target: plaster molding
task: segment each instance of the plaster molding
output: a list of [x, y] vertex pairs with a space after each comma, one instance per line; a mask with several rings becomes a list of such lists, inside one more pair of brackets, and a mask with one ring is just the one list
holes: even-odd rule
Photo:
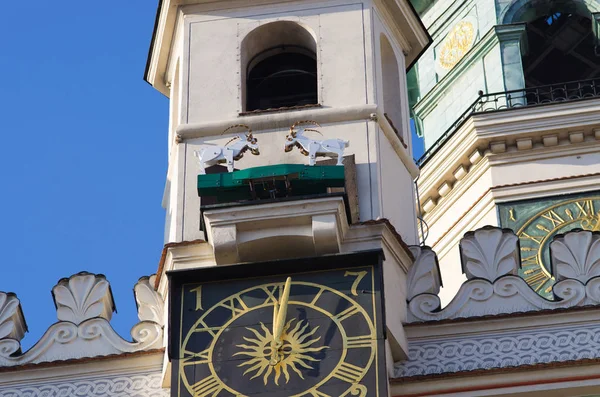
[[183, 123], [178, 126], [176, 133], [182, 140], [186, 140], [221, 134], [223, 130], [232, 125], [239, 124], [243, 124], [252, 125], [253, 131], [274, 130], [282, 129], [282, 126], [290, 126], [299, 120], [309, 119], [317, 122], [321, 125], [362, 120], [370, 120], [372, 114], [377, 112], [377, 106], [369, 104], [351, 106], [330, 108], [320, 107], [310, 107], [302, 109], [271, 113], [263, 113], [237, 117], [232, 119], [201, 123]]
[[[131, 336], [134, 342], [129, 342], [120, 337], [110, 325], [110, 321], [114, 306], [109, 284], [104, 276], [84, 272], [59, 280], [52, 290], [57, 312], [58, 322], [52, 325], [35, 345], [25, 353], [21, 353], [20, 340], [23, 334], [23, 329], [15, 326], [14, 320], [1, 322], [6, 329], [4, 333], [12, 338], [0, 338], [0, 366], [14, 366], [88, 357], [103, 356], [149, 350], [163, 347], [163, 318], [158, 321], [150, 321], [159, 310], [150, 310], [152, 306], [162, 306], [162, 299], [156, 295], [149, 299], [150, 291], [142, 291], [150, 286], [143, 285], [146, 280], [136, 286], [136, 292], [141, 309], [139, 316], [142, 321], [132, 327]], [[8, 313], [20, 311], [16, 298], [4, 305]]]
[[410, 340], [409, 358], [406, 362], [395, 364], [394, 377], [399, 378], [477, 370], [488, 370], [494, 368], [505, 368], [536, 364], [564, 362], [600, 358], [600, 340], [596, 337], [600, 331], [600, 325], [597, 321], [583, 326], [581, 324], [533, 329], [524, 328], [510, 331], [504, 329], [481, 335], [463, 334], [453, 337], [437, 339]]
[[[573, 231], [557, 237], [551, 244], [552, 263], [556, 264], [556, 274], [558, 282], [553, 286], [554, 300], [545, 299], [536, 293], [517, 273], [520, 263], [518, 239], [512, 230], [488, 226], [466, 234], [460, 244], [462, 269], [467, 278], [451, 302], [442, 310], [438, 292], [421, 289], [419, 278], [413, 277], [408, 287], [409, 291], [422, 290], [421, 294], [414, 295], [408, 299], [408, 322], [434, 321], [512, 313], [559, 309], [600, 304], [600, 234], [584, 231]], [[417, 274], [430, 273], [431, 261], [416, 261], [413, 266]]]
[[160, 373], [148, 373], [146, 374], [126, 374], [109, 376], [105, 376], [83, 379], [62, 379], [43, 383], [32, 381], [19, 385], [9, 386], [4, 386], [0, 385], [0, 395], [7, 397], [53, 396], [90, 397], [101, 397], [134, 396], [157, 397], [165, 397], [169, 396], [169, 391], [161, 388]]

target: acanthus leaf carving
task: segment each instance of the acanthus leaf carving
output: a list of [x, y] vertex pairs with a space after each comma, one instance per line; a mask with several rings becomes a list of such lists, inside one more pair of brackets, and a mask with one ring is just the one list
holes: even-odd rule
[[6, 324], [16, 324], [14, 312], [22, 316], [20, 308], [16, 310], [18, 300], [13, 295], [0, 293], [0, 330], [6, 337], [0, 339], [0, 366], [15, 366], [19, 365], [135, 352], [163, 347], [163, 324], [145, 318], [162, 319], [162, 299], [152, 286], [155, 280], [151, 277], [142, 278], [135, 289], [137, 304], [148, 308], [139, 316], [142, 320], [131, 329], [132, 342], [123, 339], [111, 326], [110, 320], [114, 307], [109, 283], [104, 276], [84, 272], [59, 280], [53, 291], [59, 321], [51, 326], [31, 349], [22, 353], [19, 341], [12, 337], [22, 338], [22, 333], [15, 332], [9, 333]]
[[112, 314], [115, 309], [108, 281], [102, 276], [83, 272], [72, 276], [67, 279], [61, 279], [52, 291], [57, 309], [57, 317], [59, 321], [66, 321], [71, 322], [77, 325], [89, 319], [99, 317], [103, 318], [110, 321]]
[[410, 300], [416, 296], [425, 293], [437, 295], [440, 291], [442, 284], [437, 257], [434, 251], [429, 246], [411, 246], [409, 249], [415, 259], [413, 264], [408, 273], [407, 281], [408, 287], [407, 300]]
[[487, 226], [475, 231], [466, 233], [460, 244], [460, 248], [463, 272], [466, 274], [468, 279], [480, 278], [493, 282], [500, 277], [506, 275], [516, 275], [518, 271], [520, 261], [519, 261], [518, 238], [511, 229], [502, 229], [495, 227]]
[[408, 322], [430, 321], [511, 313], [558, 309], [595, 304], [600, 304], [600, 269], [600, 234], [587, 231], [577, 230], [556, 237], [551, 246], [557, 281], [553, 288], [554, 300], [545, 299], [534, 291], [517, 272], [519, 260], [518, 253], [517, 237], [509, 230], [490, 227], [485, 227], [476, 231], [467, 233], [460, 244], [463, 269], [469, 278], [460, 288], [453, 300], [444, 309], [440, 308], [439, 297], [435, 294], [422, 293], [409, 299]]
[[21, 308], [19, 299], [13, 293], [8, 293], [0, 292], [0, 354], [12, 354], [20, 350], [20, 341], [24, 336], [25, 332], [27, 332], [27, 328]]
[[575, 279], [585, 284], [591, 279], [600, 275], [600, 233], [577, 229], [563, 235], [557, 235], [550, 245], [552, 265], [552, 269], [557, 281], [568, 279]]
[[161, 327], [164, 326], [164, 302], [161, 296], [154, 287], [156, 278], [155, 274], [149, 277], [142, 277], [134, 287], [134, 293], [138, 310], [138, 317], [141, 322], [149, 321], [159, 324]]

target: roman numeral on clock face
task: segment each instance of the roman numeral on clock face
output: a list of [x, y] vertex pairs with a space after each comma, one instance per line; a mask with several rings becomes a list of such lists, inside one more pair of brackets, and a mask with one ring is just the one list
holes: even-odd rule
[[350, 383], [358, 383], [363, 378], [365, 369], [352, 364], [347, 363], [343, 362], [334, 372], [333, 377], [337, 378], [343, 381]]
[[345, 310], [335, 315], [334, 318], [341, 322], [350, 317], [360, 312], [360, 310], [355, 306], [351, 306]]
[[249, 308], [245, 303], [239, 296], [236, 296], [218, 305], [231, 311], [232, 317], [235, 317], [245, 312]]
[[189, 356], [182, 359], [183, 366], [202, 364], [209, 364], [209, 353], [210, 355], [209, 348], [199, 353], [195, 353], [184, 351], [184, 355]]
[[206, 397], [211, 396], [209, 397], [216, 396], [223, 389], [218, 379], [212, 375], [196, 383], [192, 387], [194, 397]]
[[374, 345], [374, 341], [371, 336], [372, 335], [365, 335], [361, 336], [353, 337], [348, 337], [346, 341], [346, 347], [349, 348], [360, 348], [373, 347]]

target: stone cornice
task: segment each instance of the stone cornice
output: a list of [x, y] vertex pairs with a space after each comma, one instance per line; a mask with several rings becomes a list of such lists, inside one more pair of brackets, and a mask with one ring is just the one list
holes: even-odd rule
[[501, 164], [534, 161], [544, 158], [597, 152], [600, 142], [600, 99], [590, 99], [582, 101], [567, 103], [562, 103], [503, 111], [475, 114], [468, 119], [427, 163], [421, 170], [419, 182], [421, 205], [425, 212], [433, 213], [435, 207], [447, 197], [451, 197], [450, 193], [457, 181], [464, 179], [484, 155], [491, 167]]

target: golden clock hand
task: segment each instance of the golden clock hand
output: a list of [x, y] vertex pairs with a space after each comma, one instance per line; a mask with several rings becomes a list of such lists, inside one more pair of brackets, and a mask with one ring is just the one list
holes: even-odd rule
[[276, 301], [274, 304], [273, 317], [272, 332], [273, 338], [275, 334], [277, 327], [277, 323], [279, 307], [279, 303]]
[[283, 331], [287, 309], [288, 302], [291, 283], [291, 278], [288, 277], [285, 284], [281, 298], [281, 303], [275, 302], [273, 318], [273, 339], [271, 345], [271, 356], [270, 365], [275, 366], [280, 361], [279, 350], [283, 343], [281, 336]]
[[291, 284], [291, 277], [288, 277], [286, 281], [281, 300], [280, 306], [278, 310], [277, 317], [276, 326], [274, 332], [274, 338], [276, 342], [281, 343], [281, 336], [285, 324], [285, 320], [286, 316], [290, 290]]

